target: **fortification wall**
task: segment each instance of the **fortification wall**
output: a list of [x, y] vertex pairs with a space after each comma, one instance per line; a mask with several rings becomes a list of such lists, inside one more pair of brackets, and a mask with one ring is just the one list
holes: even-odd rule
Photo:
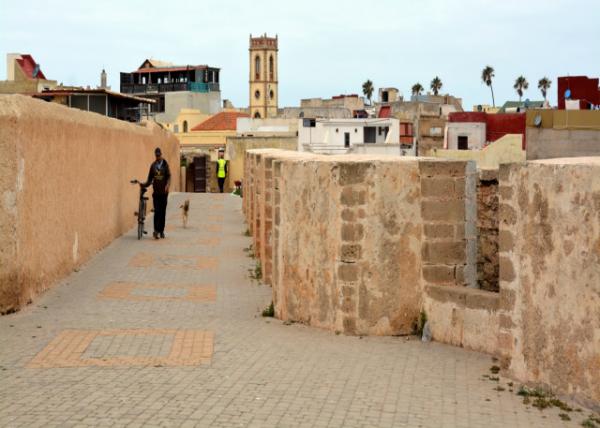
[[0, 96], [0, 193], [2, 200], [0, 211], [0, 232], [8, 244], [0, 253], [2, 268], [0, 280], [0, 312], [16, 310], [87, 260], [95, 253], [134, 225], [138, 199], [138, 187], [128, 183], [131, 178], [145, 179], [154, 156], [153, 149], [160, 146], [173, 171], [171, 191], [179, 190], [179, 145], [175, 137], [157, 127], [152, 129], [90, 113], [17, 95]]

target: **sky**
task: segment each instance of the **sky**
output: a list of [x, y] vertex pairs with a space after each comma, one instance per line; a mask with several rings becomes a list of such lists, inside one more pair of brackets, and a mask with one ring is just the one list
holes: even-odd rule
[[[237, 108], [248, 106], [248, 36], [265, 33], [279, 36], [279, 106], [299, 106], [300, 99], [362, 92], [362, 83], [369, 78], [376, 87], [397, 87], [408, 99], [412, 85], [419, 82], [427, 89], [433, 77], [439, 76], [443, 83], [442, 92], [461, 97], [466, 111], [478, 104], [491, 104], [490, 90], [481, 81], [481, 71], [487, 64], [495, 68], [494, 89], [497, 104], [518, 98], [513, 88], [514, 81], [521, 74], [531, 83], [523, 98], [542, 99], [536, 83], [545, 75], [553, 81], [549, 94], [550, 103], [556, 104], [556, 77], [570, 75], [600, 76], [600, 0], [370, 0], [305, 0], [292, 2], [281, 0], [156, 1], [152, 0], [31, 0], [21, 3], [10, 0], [0, 0], [0, 56], [10, 52], [29, 53], [34, 57], [47, 77], [69, 85], [98, 86], [102, 68], [106, 69], [110, 86], [118, 91], [119, 72], [135, 70], [146, 58], [156, 58], [180, 64], [205, 64], [221, 68], [221, 98], [231, 100]], [[6, 60], [0, 62], [0, 80], [6, 77]]]

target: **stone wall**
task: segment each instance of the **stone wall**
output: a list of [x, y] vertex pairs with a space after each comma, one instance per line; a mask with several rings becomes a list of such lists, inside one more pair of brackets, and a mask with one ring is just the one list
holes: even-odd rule
[[[350, 334], [398, 335], [410, 333], [422, 310], [425, 314], [434, 340], [499, 356], [507, 374], [522, 382], [545, 385], [559, 394], [570, 394], [592, 406], [600, 404], [600, 319], [597, 315], [600, 297], [600, 159], [566, 159], [502, 165], [499, 174], [485, 172], [478, 178], [472, 164], [423, 158], [400, 158], [351, 155], [323, 156], [273, 150], [248, 152], [247, 175], [260, 171], [261, 178], [246, 176], [247, 183], [262, 183], [259, 192], [250, 185], [244, 202], [247, 220], [262, 232], [258, 241], [261, 264], [272, 263], [271, 280], [276, 317]], [[499, 293], [494, 285], [495, 270], [499, 268]], [[477, 240], [483, 248], [476, 256]], [[252, 219], [259, 214], [259, 225]], [[479, 283], [490, 290], [476, 288]], [[498, 245], [497, 261], [493, 256]]]
[[477, 217], [478, 239], [477, 278], [478, 288], [485, 290], [498, 292], [499, 286], [498, 231], [499, 231], [498, 220], [498, 169], [491, 170], [480, 170], [477, 191]]
[[137, 186], [128, 183], [131, 178], [145, 179], [154, 156], [153, 149], [160, 146], [173, 171], [171, 192], [179, 189], [179, 144], [171, 134], [156, 127], [151, 129], [95, 114], [17, 95], [0, 95], [0, 233], [3, 244], [0, 250], [0, 313], [16, 310], [90, 258], [95, 253], [134, 225], [139, 193]]
[[244, 210], [253, 238], [255, 253], [261, 262], [265, 282], [272, 284], [277, 317], [352, 334], [410, 334], [421, 309], [424, 283], [433, 283], [451, 286], [476, 285], [475, 266], [476, 244], [476, 205], [474, 195], [476, 180], [473, 163], [381, 156], [324, 156], [274, 150], [254, 150], [247, 153], [246, 166]]
[[572, 158], [532, 162], [501, 166], [499, 194], [500, 210], [500, 321], [499, 348], [504, 358], [504, 365], [512, 375], [521, 380], [546, 385], [563, 394], [572, 394], [581, 399], [600, 405], [600, 256], [600, 158]]

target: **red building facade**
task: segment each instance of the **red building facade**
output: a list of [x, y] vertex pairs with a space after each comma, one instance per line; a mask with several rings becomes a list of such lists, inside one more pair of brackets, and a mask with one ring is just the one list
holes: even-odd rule
[[600, 105], [600, 99], [599, 78], [589, 78], [586, 76], [570, 76], [568, 77], [558, 77], [558, 109], [563, 110], [565, 109], [565, 95], [567, 91], [570, 91], [570, 95], [569, 99], [580, 101], [580, 109], [591, 109], [592, 107]]

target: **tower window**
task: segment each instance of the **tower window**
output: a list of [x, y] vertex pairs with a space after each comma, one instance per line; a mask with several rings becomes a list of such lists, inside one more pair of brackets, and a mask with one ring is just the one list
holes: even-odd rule
[[260, 98], [260, 91], [258, 90], [256, 90], [254, 94], [255, 98], [258, 99]]
[[269, 58], [269, 78], [270, 80], [274, 80], [274, 62], [272, 54]]
[[187, 121], [183, 121], [183, 132], [186, 133], [188, 132], [188, 123]]
[[272, 90], [270, 90], [269, 96], [270, 94], [270, 99], [274, 99], [274, 91]]
[[259, 112], [257, 111], [256, 113], [255, 111], [254, 118], [259, 119], [261, 118], [261, 116]]
[[261, 57], [257, 56], [255, 58], [255, 78], [256, 80], [260, 80], [260, 71], [261, 63], [260, 58]]

